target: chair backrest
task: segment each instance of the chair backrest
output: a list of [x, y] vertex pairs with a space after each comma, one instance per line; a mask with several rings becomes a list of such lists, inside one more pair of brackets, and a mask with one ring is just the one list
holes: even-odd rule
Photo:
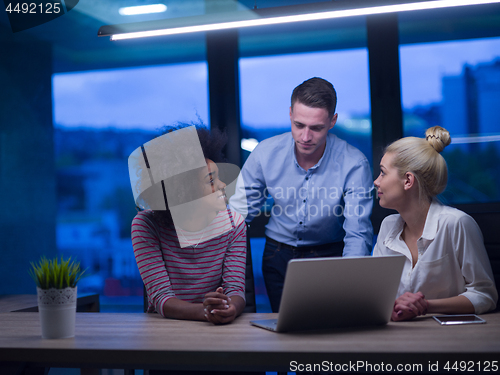
[[144, 312], [147, 312], [148, 308], [148, 299], [147, 292], [145, 286], [143, 286], [143, 308]]
[[250, 237], [247, 229], [247, 255], [246, 259], [245, 282], [245, 291], [246, 305], [243, 311], [249, 313], [256, 312], [255, 286], [254, 281], [254, 275], [253, 271], [251, 250], [250, 241]]

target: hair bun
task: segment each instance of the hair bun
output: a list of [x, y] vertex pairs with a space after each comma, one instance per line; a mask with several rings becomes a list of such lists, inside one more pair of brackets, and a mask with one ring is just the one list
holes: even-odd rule
[[449, 132], [444, 128], [439, 126], [435, 126], [426, 130], [426, 139], [435, 150], [440, 154], [444, 149], [447, 146], [451, 143], [451, 138]]

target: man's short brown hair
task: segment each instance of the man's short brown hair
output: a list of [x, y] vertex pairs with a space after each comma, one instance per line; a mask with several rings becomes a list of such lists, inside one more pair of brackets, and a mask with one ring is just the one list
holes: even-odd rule
[[336, 91], [331, 83], [321, 78], [314, 77], [305, 81], [293, 90], [291, 98], [291, 106], [293, 112], [293, 106], [297, 101], [309, 107], [316, 108], [325, 108], [328, 112], [330, 118], [335, 114], [337, 99]]

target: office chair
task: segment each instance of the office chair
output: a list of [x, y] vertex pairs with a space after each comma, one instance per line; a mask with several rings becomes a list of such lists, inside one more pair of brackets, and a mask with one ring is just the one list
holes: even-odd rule
[[256, 307], [255, 289], [253, 268], [251, 251], [250, 238], [248, 234], [248, 223], [247, 225], [247, 248], [245, 276], [245, 293], [246, 305], [243, 311], [245, 313], [253, 313], [257, 312]]

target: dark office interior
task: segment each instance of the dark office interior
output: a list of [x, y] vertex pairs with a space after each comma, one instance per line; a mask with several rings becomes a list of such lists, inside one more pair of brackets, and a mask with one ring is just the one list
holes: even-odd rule
[[[200, 62], [206, 62], [208, 69], [209, 126], [226, 130], [229, 139], [225, 151], [229, 162], [242, 166], [245, 156], [240, 146], [242, 135], [239, 59], [304, 53], [364, 49], [368, 52], [371, 140], [371, 156], [374, 179], [378, 174], [378, 164], [384, 146], [406, 134], [401, 93], [400, 48], [422, 44], [461, 41], [487, 40], [500, 37], [500, 4], [493, 4], [377, 15], [220, 31], [112, 42], [106, 37], [97, 37], [100, 26], [127, 23], [113, 13], [118, 7], [146, 3], [142, 0], [98, 1], [81, 1], [69, 12], [53, 21], [13, 34], [5, 11], [0, 13], [0, 106], [0, 190], [2, 194], [2, 211], [0, 218], [0, 294], [34, 294], [34, 287], [27, 274], [28, 264], [43, 255], [51, 257], [59, 254], [60, 250], [56, 239], [61, 182], [56, 157], [56, 129], [54, 125], [52, 79], [57, 74]], [[485, 192], [449, 203], [470, 214], [481, 227], [498, 286], [500, 282], [500, 241], [497, 234], [500, 221], [500, 189], [496, 183], [499, 175], [500, 141], [490, 142], [497, 149], [490, 160], [483, 160], [484, 164], [494, 165], [491, 179], [486, 182]], [[174, 18], [258, 8], [277, 8], [288, 6], [307, 7], [316, 2], [303, 0], [271, 1], [231, 0], [166, 0], [165, 4], [174, 11], [166, 17]], [[489, 130], [483, 130], [469, 113], [469, 128], [463, 134], [495, 136], [500, 134], [499, 117], [491, 119]], [[252, 238], [264, 237], [265, 214], [251, 225], [249, 233]], [[383, 218], [389, 213], [375, 202], [372, 219], [376, 234]], [[497, 109], [500, 104], [499, 60], [496, 60], [496, 82], [488, 86], [496, 97]], [[130, 198], [130, 206], [121, 212], [126, 216], [134, 212], [134, 204]], [[463, 160], [453, 165], [459, 168], [473, 168]], [[466, 150], [472, 155], [481, 148], [472, 146]], [[80, 177], [69, 174], [63, 178], [66, 182]], [[106, 139], [97, 137], [93, 140], [95, 147]], [[289, 76], [293, 85], [298, 84], [297, 78]], [[458, 189], [451, 180], [448, 189]], [[462, 111], [461, 104], [458, 100], [455, 109]], [[476, 170], [462, 171], [473, 175]], [[480, 174], [474, 179], [483, 180]], [[289, 108], [279, 108], [286, 113]]]

